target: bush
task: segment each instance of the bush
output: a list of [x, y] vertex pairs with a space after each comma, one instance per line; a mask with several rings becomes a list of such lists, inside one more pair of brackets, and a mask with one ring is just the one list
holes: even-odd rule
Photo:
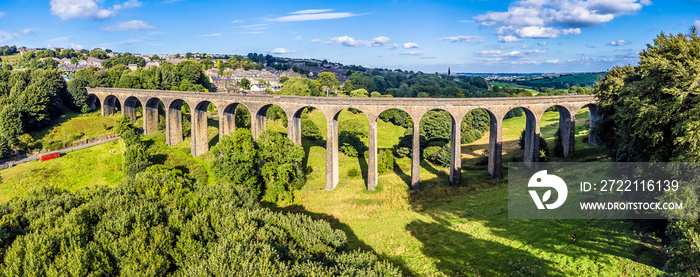
[[53, 140], [43, 144], [43, 150], [46, 151], [51, 151], [58, 150], [63, 148], [63, 141], [59, 140]]
[[356, 168], [351, 168], [348, 172], [347, 176], [350, 177], [356, 177], [360, 175], [360, 173], [358, 169]]
[[519, 117], [524, 115], [524, 111], [522, 108], [519, 107], [509, 110], [504, 117], [504, 119], [507, 119], [515, 117]]
[[0, 206], [1, 226], [4, 238], [0, 242], [1, 276], [48, 276], [72, 273], [83, 275], [134, 276], [253, 276], [260, 275], [281, 276], [290, 274], [301, 276], [319, 275], [328, 276], [352, 275], [363, 276], [400, 276], [400, 270], [371, 253], [358, 250], [348, 251], [347, 236], [340, 230], [332, 229], [329, 222], [311, 219], [308, 215], [274, 212], [261, 206], [246, 190], [226, 185], [194, 185], [179, 172], [157, 167], [152, 167], [114, 188], [92, 187], [74, 193], [50, 188], [31, 193], [27, 198], [16, 198]]
[[394, 157], [392, 151], [388, 149], [386, 149], [382, 151], [379, 151], [378, 156], [378, 163], [377, 161], [378, 173], [381, 174], [391, 172], [393, 171], [394, 167]]
[[301, 131], [302, 137], [304, 137], [310, 140], [314, 140], [314, 141], [323, 139], [323, 137], [321, 133], [319, 128], [316, 126], [312, 120], [310, 120], [307, 113], [302, 113], [301, 120]]
[[339, 151], [350, 157], [358, 157], [358, 152], [356, 148], [352, 145], [346, 142], [342, 142], [339, 147]]
[[243, 187], [249, 190], [252, 195], [257, 198], [262, 192], [262, 188], [258, 173], [259, 153], [258, 148], [253, 139], [250, 130], [246, 129], [236, 129], [233, 134], [223, 137], [211, 150], [211, 169], [213, 177], [223, 183], [231, 184]]
[[433, 145], [426, 147], [423, 151], [423, 158], [439, 166], [445, 167], [449, 167], [451, 163], [451, 156], [450, 158], [451, 151], [451, 146], [447, 143], [441, 146], [437, 145]]

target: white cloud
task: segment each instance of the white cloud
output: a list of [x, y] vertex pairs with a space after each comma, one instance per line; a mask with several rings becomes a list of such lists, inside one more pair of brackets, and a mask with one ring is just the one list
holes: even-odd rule
[[482, 56], [497, 56], [501, 54], [502, 52], [499, 50], [483, 50], [475, 53], [477, 54], [475, 55]]
[[421, 59], [432, 59], [437, 58], [437, 56], [422, 56]]
[[15, 32], [8, 32], [0, 30], [0, 43], [3, 43], [14, 40], [14, 39], [24, 35], [28, 35], [32, 33], [32, 29], [25, 29]]
[[317, 38], [310, 40], [310, 42], [315, 43], [321, 42], [321, 39]]
[[542, 42], [538, 42], [538, 45], [543, 46], [545, 46], [549, 43], [546, 41], [540, 41]]
[[363, 40], [355, 39], [346, 35], [347, 36], [335, 37], [331, 38], [326, 44], [340, 44], [346, 46], [354, 47], [365, 46], [381, 46], [386, 44], [390, 39], [390, 38], [384, 36], [376, 37], [371, 40]]
[[397, 44], [391, 44], [393, 45], [388, 45], [384, 48], [388, 50], [393, 50], [398, 48], [400, 46]]
[[296, 52], [285, 48], [275, 48], [275, 49], [268, 51], [268, 53], [273, 54], [286, 54], [292, 53]]
[[103, 30], [108, 31], [121, 31], [140, 30], [144, 30], [153, 29], [154, 27], [141, 20], [132, 20], [130, 21], [122, 22], [103, 28]]
[[506, 56], [518, 56], [522, 53], [520, 51], [514, 50], [515, 51], [511, 51], [503, 55]]
[[498, 36], [498, 41], [501, 42], [507, 42], [505, 43], [512, 42], [517, 42], [522, 41], [522, 39], [512, 35], [508, 35], [506, 36]]
[[292, 12], [288, 15], [272, 19], [272, 21], [281, 22], [296, 22], [301, 21], [324, 20], [352, 17], [360, 15], [348, 12], [332, 12], [331, 13], [332, 9], [309, 9], [307, 10], [303, 10]]
[[611, 41], [608, 45], [613, 46], [623, 46], [627, 44], [628, 43], [624, 40], [619, 40], [615, 41]]
[[580, 34], [580, 28], [559, 29], [552, 27], [530, 26], [526, 27], [520, 28], [515, 31], [519, 38], [556, 38], [563, 34]]
[[641, 10], [643, 6], [652, 4], [647, 0], [620, 0], [616, 1], [598, 0], [524, 0], [512, 2], [509, 6], [507, 11], [501, 12], [491, 11], [474, 17], [476, 23], [482, 26], [494, 27], [494, 33], [500, 37], [499, 41], [504, 41], [506, 36], [517, 36], [521, 38], [555, 38], [562, 35], [575, 34], [580, 34], [580, 28], [593, 27], [608, 22], [622, 15], [633, 14]]
[[544, 50], [538, 49], [535, 49], [531, 50], [525, 52], [528, 54], [543, 54], [547, 52]]
[[142, 6], [142, 3], [137, 0], [130, 0], [126, 2], [123, 5], [124, 8], [134, 8]]
[[403, 43], [403, 48], [409, 49], [414, 48], [419, 48], [419, 45], [416, 43], [413, 42]]
[[415, 56], [418, 55], [422, 55], [423, 53], [422, 51], [414, 50], [412, 51], [405, 51], [400, 54], [405, 55], [411, 55]]
[[223, 34], [221, 33], [210, 33], [212, 34], [207, 34], [199, 35], [199, 37], [209, 37], [220, 36]]
[[453, 42], [465, 42], [469, 43], [476, 44], [483, 42], [483, 37], [479, 36], [466, 36], [462, 35], [460, 36], [454, 36], [444, 37], [440, 38], [440, 40]]
[[6, 12], [0, 11], [0, 18], [1, 18], [6, 15]]
[[88, 18], [102, 20], [110, 18], [114, 16], [114, 11], [100, 7], [98, 5], [94, 0], [51, 0], [50, 4], [51, 6], [50, 12], [63, 20], [67, 20], [75, 18]]
[[390, 40], [391, 39], [385, 36], [380, 36], [372, 39], [372, 42], [381, 44], [385, 44], [389, 42]]
[[289, 13], [292, 14], [309, 14], [320, 13], [324, 13], [329, 12], [334, 10], [331, 9], [309, 9], [305, 10], [302, 10]]
[[301, 36], [297, 36], [294, 40], [298, 41], [302, 40], [302, 37]]

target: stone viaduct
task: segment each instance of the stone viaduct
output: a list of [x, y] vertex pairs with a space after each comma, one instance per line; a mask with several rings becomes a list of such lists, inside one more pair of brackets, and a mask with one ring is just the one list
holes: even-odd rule
[[[538, 161], [540, 128], [540, 118], [548, 108], [555, 106], [560, 114], [559, 122], [565, 157], [574, 151], [575, 114], [582, 108], [589, 107], [591, 128], [597, 120], [595, 101], [593, 95], [576, 95], [533, 97], [483, 98], [360, 98], [338, 97], [305, 97], [281, 95], [254, 95], [109, 88], [87, 88], [89, 105], [93, 108], [100, 106], [103, 116], [113, 115], [120, 105], [122, 113], [136, 120], [136, 107], [140, 104], [143, 110], [143, 128], [146, 135], [158, 131], [158, 105], [160, 101], [165, 108], [166, 144], [173, 145], [183, 141], [181, 107], [185, 103], [191, 108], [191, 153], [195, 157], [208, 151], [207, 108], [212, 103], [219, 112], [219, 134], [224, 135], [232, 133], [235, 128], [235, 110], [238, 105], [244, 106], [251, 114], [251, 130], [254, 138], [266, 128], [266, 110], [273, 105], [279, 106], [288, 116], [288, 136], [294, 143], [301, 144], [301, 114], [305, 107], [317, 108], [325, 115], [327, 124], [326, 155], [326, 190], [332, 190], [339, 181], [338, 154], [338, 115], [343, 109], [352, 108], [360, 110], [369, 118], [368, 190], [374, 190], [378, 181], [377, 158], [377, 119], [382, 112], [391, 109], [398, 109], [407, 112], [413, 119], [413, 134], [411, 186], [414, 190], [419, 188], [420, 151], [419, 146], [419, 125], [422, 117], [427, 111], [439, 109], [449, 112], [452, 118], [450, 181], [455, 184], [461, 182], [461, 120], [472, 109], [485, 109], [490, 116], [488, 173], [495, 177], [502, 177], [502, 122], [507, 112], [520, 106], [526, 113], [526, 128], [524, 162], [531, 163]], [[589, 143], [596, 144], [595, 137], [589, 137]]]

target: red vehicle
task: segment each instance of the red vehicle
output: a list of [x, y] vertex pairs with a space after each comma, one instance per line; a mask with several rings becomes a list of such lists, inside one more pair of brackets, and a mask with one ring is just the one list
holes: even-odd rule
[[48, 153], [40, 156], [40, 161], [45, 161], [60, 157], [60, 152], [51, 152], [53, 153]]

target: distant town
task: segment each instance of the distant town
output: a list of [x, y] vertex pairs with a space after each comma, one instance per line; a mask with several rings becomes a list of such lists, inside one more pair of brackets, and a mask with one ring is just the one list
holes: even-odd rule
[[[258, 69], [228, 68], [219, 69], [219, 64], [227, 62], [231, 57], [244, 57], [239, 55], [210, 54], [202, 53], [170, 54], [153, 54], [125, 53], [115, 52], [108, 49], [76, 50], [57, 47], [47, 48], [33, 48], [19, 47], [15, 50], [22, 56], [31, 53], [45, 53], [42, 59], [51, 59], [57, 62], [57, 67], [63, 74], [66, 81], [70, 80], [79, 70], [91, 67], [103, 70], [105, 60], [127, 55], [143, 61], [139, 63], [131, 63], [126, 66], [133, 72], [140, 68], [147, 69], [154, 67], [160, 67], [165, 61], [174, 65], [186, 60], [206, 61], [214, 66], [203, 72], [209, 80], [212, 92], [240, 92], [259, 93], [279, 91], [282, 87], [282, 80], [286, 78], [299, 77], [314, 79], [322, 72], [329, 72], [334, 73], [341, 86], [349, 79], [353, 71], [364, 71], [368, 69], [361, 66], [345, 65], [312, 58], [304, 59], [296, 59], [251, 53], [245, 58], [258, 61], [263, 67]], [[489, 81], [513, 81], [525, 79], [552, 78], [575, 74], [600, 74], [600, 72], [575, 73], [571, 72], [541, 73], [452, 73], [449, 67], [446, 73], [435, 73], [451, 76], [481, 77]], [[244, 78], [252, 81], [247, 89], [242, 88], [240, 83]], [[60, 53], [72, 52], [84, 54], [69, 58]], [[372, 69], [382, 71], [390, 71], [390, 69]], [[412, 75], [414, 71], [403, 71]]]

